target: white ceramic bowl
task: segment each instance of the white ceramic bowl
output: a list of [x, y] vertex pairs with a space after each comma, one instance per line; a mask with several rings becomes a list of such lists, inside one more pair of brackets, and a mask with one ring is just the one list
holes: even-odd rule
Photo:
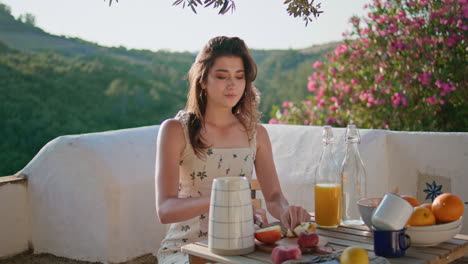
[[[458, 234], [462, 227], [461, 223], [460, 225], [455, 227], [451, 229], [441, 230], [418, 230], [422, 227], [407, 227], [406, 234], [410, 236], [411, 240], [411, 246], [422, 247], [433, 246], [439, 244], [448, 240], [452, 238], [457, 234]], [[434, 225], [435, 228], [438, 225]]]
[[409, 229], [417, 231], [440, 231], [452, 229], [462, 224], [463, 217], [461, 217], [457, 220], [452, 222], [441, 224], [426, 226], [420, 226], [406, 227]]
[[358, 206], [361, 217], [364, 222], [369, 228], [370, 230], [372, 227], [372, 220], [371, 222], [372, 215], [374, 211], [378, 206], [382, 199], [383, 198], [363, 198], [358, 201]]

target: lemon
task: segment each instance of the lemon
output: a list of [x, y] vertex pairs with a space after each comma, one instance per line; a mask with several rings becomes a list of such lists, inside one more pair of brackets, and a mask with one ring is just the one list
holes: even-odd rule
[[369, 260], [368, 258], [367, 251], [364, 249], [359, 247], [353, 246], [349, 247], [347, 247], [342, 253], [340, 259], [340, 263], [343, 264], [369, 264]]

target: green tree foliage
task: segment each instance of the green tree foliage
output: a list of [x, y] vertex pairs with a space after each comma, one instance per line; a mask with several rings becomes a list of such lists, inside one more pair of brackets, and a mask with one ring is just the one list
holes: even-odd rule
[[35, 16], [29, 13], [25, 13], [25, 14], [20, 15], [19, 20], [26, 24], [28, 24], [34, 26], [35, 26], [36, 22], [36, 20]]
[[284, 102], [281, 109], [276, 106], [271, 123], [278, 123], [345, 126], [348, 123], [357, 123], [360, 127], [418, 131], [468, 131], [468, 71], [467, 43], [468, 39], [468, 20], [467, 16], [468, 4], [467, 0], [412, 0], [408, 1], [390, 0], [385, 1], [375, 0], [368, 7], [368, 16], [362, 19], [355, 17], [351, 19], [353, 29], [349, 37], [330, 54], [327, 61], [314, 63], [315, 72], [309, 78], [307, 87], [311, 95], [301, 102]]

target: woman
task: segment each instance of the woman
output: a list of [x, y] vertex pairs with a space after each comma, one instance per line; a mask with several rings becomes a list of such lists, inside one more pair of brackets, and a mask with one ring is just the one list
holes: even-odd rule
[[309, 221], [310, 217], [304, 208], [289, 205], [281, 190], [273, 159], [271, 145], [267, 132], [258, 119], [258, 93], [253, 84], [258, 70], [243, 40], [236, 37], [222, 37], [212, 38], [199, 54], [189, 72], [190, 89], [185, 110], [179, 112], [175, 118], [164, 121], [161, 125], [158, 136], [156, 162], [157, 210], [160, 222], [172, 224], [158, 254], [159, 263], [188, 263], [188, 259], [180, 250], [181, 245], [207, 239], [210, 192], [213, 179], [222, 176], [245, 176], [250, 180], [254, 167], [269, 213], [291, 229], [303, 221]]

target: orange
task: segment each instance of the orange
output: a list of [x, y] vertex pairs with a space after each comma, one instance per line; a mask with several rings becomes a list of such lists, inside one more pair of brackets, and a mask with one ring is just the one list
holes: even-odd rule
[[424, 226], [433, 225], [436, 223], [436, 219], [433, 213], [427, 208], [422, 206], [418, 206], [413, 209], [413, 212], [410, 218], [407, 223], [408, 226]]
[[254, 233], [255, 238], [263, 243], [272, 244], [278, 241], [282, 238], [281, 228], [279, 225], [276, 225], [265, 228], [259, 230]]
[[463, 215], [464, 211], [464, 205], [462, 200], [457, 196], [453, 194], [449, 193], [443, 193], [435, 198], [432, 204], [432, 211], [435, 216], [437, 220], [443, 223], [447, 222], [451, 222], [459, 219]]
[[404, 199], [410, 203], [413, 207], [419, 206], [420, 204], [418, 200], [414, 197], [409, 195], [401, 195], [400, 197]]
[[425, 207], [432, 211], [432, 204], [430, 203], [424, 203], [419, 206], [421, 206]]

